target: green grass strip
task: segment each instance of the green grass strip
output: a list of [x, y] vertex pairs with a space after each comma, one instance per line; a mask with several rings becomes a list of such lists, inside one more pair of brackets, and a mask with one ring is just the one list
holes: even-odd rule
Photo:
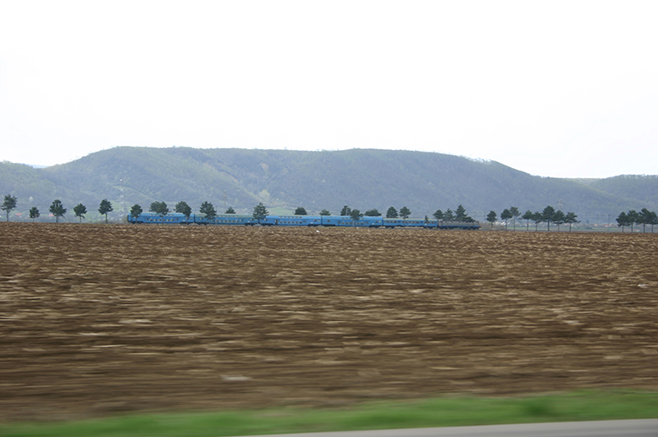
[[610, 391], [581, 391], [565, 394], [500, 398], [468, 397], [444, 397], [413, 401], [381, 402], [362, 404], [346, 408], [316, 409], [284, 408], [253, 410], [234, 410], [211, 413], [183, 413], [132, 415], [72, 422], [40, 422], [0, 424], [0, 437], [48, 437], [52, 436], [85, 437], [143, 436], [171, 437], [176, 436], [209, 437], [288, 433], [452, 426], [544, 422], [625, 419], [658, 418], [658, 393], [637, 391], [614, 390]]

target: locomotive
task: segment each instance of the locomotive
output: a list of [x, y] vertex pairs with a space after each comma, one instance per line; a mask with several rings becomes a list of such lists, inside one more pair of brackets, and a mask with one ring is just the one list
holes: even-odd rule
[[128, 215], [127, 222], [134, 224], [177, 224], [186, 225], [190, 224], [205, 225], [263, 226], [290, 227], [357, 227], [380, 228], [416, 228], [477, 230], [481, 226], [476, 222], [438, 221], [434, 219], [407, 219], [364, 216], [358, 220], [354, 220], [349, 216], [269, 215], [259, 218], [255, 218], [251, 215], [221, 214], [209, 219], [204, 214], [191, 214], [188, 218], [184, 214], [176, 213], [162, 215], [151, 213], [143, 213], [136, 216]]

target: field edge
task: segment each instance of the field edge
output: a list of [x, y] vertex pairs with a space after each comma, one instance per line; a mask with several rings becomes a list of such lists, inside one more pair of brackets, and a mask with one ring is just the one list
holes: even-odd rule
[[658, 418], [658, 392], [650, 391], [613, 389], [609, 390], [580, 390], [563, 393], [507, 397], [445, 396], [404, 401], [372, 401], [355, 406], [314, 408], [286, 407], [258, 409], [227, 410], [212, 412], [190, 412], [135, 414], [119, 415], [105, 418], [74, 421], [48, 422], [16, 422], [0, 423], [0, 435], [7, 437], [41, 437], [57, 435], [97, 437], [158, 435], [200, 437], [277, 434], [311, 432], [325, 432], [411, 428], [486, 425], [527, 423]]

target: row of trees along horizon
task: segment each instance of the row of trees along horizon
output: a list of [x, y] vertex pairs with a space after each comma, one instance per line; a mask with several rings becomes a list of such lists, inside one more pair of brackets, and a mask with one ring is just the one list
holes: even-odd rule
[[[68, 210], [59, 199], [55, 199], [51, 204], [48, 211], [55, 217], [57, 224], [60, 217], [64, 217]], [[7, 214], [7, 223], [9, 220], [9, 215], [12, 210], [16, 209], [18, 202], [16, 197], [11, 195], [5, 195], [3, 204], [0, 207]], [[105, 222], [108, 223], [108, 213], [113, 211], [113, 207], [110, 201], [104, 198], [100, 203], [98, 211], [100, 214], [105, 216]], [[79, 218], [81, 223], [85, 216], [88, 212], [86, 206], [80, 203], [73, 208], [75, 216]], [[34, 205], [29, 211], [29, 217], [34, 221], [41, 216], [41, 211]]]
[[[368, 210], [364, 213], [357, 209], [353, 209], [345, 204], [340, 213], [341, 216], [348, 216], [354, 220], [358, 220], [365, 216], [383, 216], [377, 209]], [[398, 211], [395, 207], [391, 206], [387, 211], [386, 218], [401, 218], [406, 219], [411, 216], [411, 211], [405, 205]], [[199, 212], [211, 220], [218, 215], [217, 211], [212, 203], [206, 201], [201, 204]], [[149, 211], [163, 216], [171, 212], [165, 202], [156, 201], [150, 205]], [[254, 207], [252, 217], [256, 219], [262, 219], [270, 213], [262, 202]], [[185, 215], [188, 220], [192, 212], [191, 208], [186, 202], [181, 201], [176, 204], [174, 211]], [[143, 213], [143, 209], [140, 205], [136, 204], [131, 207], [130, 215], [136, 217]], [[460, 205], [457, 211], [462, 211], [456, 215], [460, 217], [465, 221], [475, 222], [465, 214], [465, 209]], [[304, 216], [308, 215], [307, 210], [303, 207], [297, 207], [293, 214], [297, 216]], [[324, 216], [328, 216], [332, 213], [326, 209], [320, 211], [319, 215]], [[235, 210], [230, 206], [225, 212], [225, 214], [236, 214]]]
[[[573, 212], [567, 212], [566, 214], [560, 210], [556, 211], [553, 207], [549, 205], [541, 212], [538, 211], [534, 212], [528, 210], [521, 216], [518, 207], [507, 208], [502, 211], [500, 218], [504, 223], [506, 230], [508, 225], [508, 220], [512, 219], [514, 230], [516, 226], [516, 221], [519, 217], [526, 222], [526, 228], [529, 229], [530, 221], [534, 222], [536, 231], [540, 223], [545, 222], [549, 231], [551, 223], [557, 226], [558, 232], [561, 225], [565, 224], [569, 225], [570, 232], [573, 224], [580, 223], [577, 219], [578, 216]], [[621, 212], [616, 219], [618, 227], [621, 227], [623, 233], [625, 227], [630, 227], [632, 233], [634, 225], [643, 225], [643, 232], [646, 232], [646, 225], [650, 225], [652, 234], [654, 225], [658, 225], [658, 214], [645, 208], [640, 211], [632, 210], [625, 212]], [[498, 218], [495, 211], [490, 211], [486, 218], [492, 228]]]
[[[508, 222], [511, 218], [515, 230], [517, 217], [526, 220], [526, 229], [529, 229], [529, 224], [532, 220], [535, 224], [535, 230], [538, 230], [538, 225], [543, 222], [547, 223], [547, 229], [549, 232], [551, 223], [555, 224], [558, 228], [563, 224], [568, 224], [571, 232], [572, 225], [580, 222], [577, 218], [578, 216], [573, 212], [567, 212], [566, 214], [560, 210], [556, 210], [550, 205], [545, 207], [543, 212], [527, 210], [522, 216], [517, 206], [513, 206], [508, 209], [507, 208], [502, 211], [500, 218], [505, 224], [507, 230]], [[492, 228], [494, 223], [499, 219], [496, 212], [491, 210], [486, 218]]]
[[[439, 209], [432, 215], [438, 220], [442, 221], [475, 222], [475, 220], [466, 214], [465, 208], [460, 204], [454, 212], [448, 208], [445, 213]], [[348, 216], [354, 220], [358, 220], [365, 216], [383, 216], [377, 209], [370, 209], [363, 213], [358, 209], [353, 209], [346, 205], [340, 211], [340, 216]], [[391, 205], [386, 212], [386, 218], [393, 219], [397, 218], [408, 219], [411, 215], [410, 209], [404, 205], [399, 211]], [[49, 212], [56, 218], [56, 222], [66, 214], [67, 210], [59, 199], [55, 199], [49, 207]], [[156, 201], [151, 203], [149, 211], [159, 215], [164, 216], [171, 212], [165, 201]], [[217, 210], [211, 202], [205, 201], [200, 206], [199, 213], [205, 215], [210, 221], [218, 215]], [[10, 195], [6, 195], [1, 209], [6, 212], [8, 222], [10, 212], [17, 208], [17, 197]], [[174, 212], [184, 214], [188, 220], [192, 213], [192, 208], [184, 201], [179, 201], [174, 208]], [[270, 213], [262, 202], [254, 207], [253, 217], [257, 219], [266, 217]], [[113, 211], [113, 207], [110, 201], [103, 199], [98, 210], [101, 215], [105, 215], [105, 221], [108, 221], [107, 214]], [[82, 221], [88, 212], [86, 206], [81, 203], [73, 207], [74, 215]], [[131, 207], [130, 215], [135, 218], [144, 212], [140, 204], [135, 204]], [[36, 207], [32, 207], [29, 212], [29, 216], [33, 221], [40, 217], [40, 210]], [[309, 215], [304, 207], [299, 207], [295, 210], [294, 215]], [[223, 214], [237, 214], [231, 205]], [[325, 216], [332, 215], [328, 209], [322, 209], [319, 214]], [[429, 217], [425, 216], [426, 222]]]
[[[534, 222], [536, 231], [540, 223], [546, 223], [549, 232], [551, 223], [557, 226], [558, 232], [561, 225], [567, 224], [571, 232], [572, 225], [580, 222], [574, 212], [565, 213], [549, 205], [541, 212], [527, 210], [522, 216], [517, 206], [512, 206], [501, 211], [500, 218], [508, 229], [508, 221], [512, 220], [514, 231], [516, 227], [516, 220], [519, 218], [526, 221], [526, 227], [529, 231], [530, 221]], [[634, 225], [642, 225], [645, 233], [646, 225], [650, 225], [652, 234], [654, 225], [658, 225], [658, 214], [643, 207], [639, 212], [635, 210], [620, 213], [616, 220], [623, 233], [625, 227], [630, 227], [632, 233]], [[465, 209], [460, 203], [454, 212], [449, 208], [445, 212], [439, 209], [431, 215], [437, 220], [444, 222], [461, 222], [472, 223], [477, 222], [466, 213]], [[365, 216], [377, 217], [383, 215], [376, 209], [370, 209], [363, 213], [358, 209], [353, 209], [346, 205], [340, 211], [340, 216], [347, 216], [356, 221]], [[399, 218], [406, 219], [411, 216], [411, 211], [404, 205], [399, 211], [391, 205], [386, 212], [386, 218], [393, 219]], [[57, 221], [66, 214], [67, 210], [59, 199], [55, 199], [49, 207], [49, 211]], [[0, 208], [6, 212], [8, 222], [10, 212], [17, 207], [18, 202], [15, 196], [9, 194], [4, 196], [4, 201]], [[205, 201], [200, 206], [199, 213], [204, 215], [211, 220], [217, 216], [218, 212], [212, 203]], [[156, 201], [151, 203], [149, 211], [163, 216], [169, 214], [170, 210], [164, 201]], [[100, 214], [105, 216], [105, 222], [108, 223], [108, 213], [113, 211], [112, 203], [104, 198], [100, 203], [98, 210]], [[188, 220], [192, 213], [192, 208], [184, 201], [179, 201], [174, 208], [174, 212], [184, 214]], [[262, 202], [254, 207], [252, 216], [257, 219], [263, 218], [270, 213]], [[80, 203], [73, 208], [75, 216], [82, 220], [88, 212], [85, 205]], [[493, 210], [485, 217], [491, 228], [498, 219], [497, 213]], [[143, 213], [142, 207], [138, 204], [134, 204], [131, 208], [130, 215], [136, 217]], [[29, 216], [33, 221], [41, 215], [38, 207], [32, 207], [29, 212]], [[297, 207], [293, 215], [309, 215], [304, 207]], [[236, 214], [234, 207], [229, 207], [224, 214]], [[332, 215], [328, 209], [322, 209], [319, 215]], [[429, 221], [429, 217], [425, 216], [425, 221]]]
[[[454, 213], [449, 208], [444, 214], [440, 209], [433, 214], [438, 220], [449, 221], [475, 222], [475, 220], [468, 216], [464, 207], [460, 204]], [[345, 216], [357, 221], [366, 216], [376, 217], [383, 215], [376, 209], [372, 209], [368, 210], [363, 213], [358, 209], [353, 209], [346, 205], [340, 210], [340, 216]], [[392, 206], [387, 209], [386, 218], [392, 219], [399, 218], [406, 219], [410, 217], [411, 213], [410, 209], [404, 206], [399, 211]], [[211, 220], [217, 216], [217, 212], [212, 203], [206, 201], [201, 204], [199, 212]], [[155, 201], [150, 206], [149, 211], [162, 216], [167, 215], [170, 211], [165, 202]], [[256, 219], [262, 219], [270, 213], [262, 202], [254, 207], [252, 217]], [[185, 215], [188, 220], [192, 212], [191, 208], [186, 202], [181, 201], [176, 204], [174, 211]], [[131, 207], [130, 215], [135, 218], [144, 212], [140, 205], [136, 204]], [[297, 216], [304, 216], [308, 215], [307, 210], [303, 207], [298, 207], [293, 214]], [[332, 213], [326, 209], [320, 211], [319, 215], [324, 216], [328, 216]], [[226, 210], [225, 214], [235, 214], [234, 208], [230, 207]], [[425, 221], [430, 219], [425, 215]]]

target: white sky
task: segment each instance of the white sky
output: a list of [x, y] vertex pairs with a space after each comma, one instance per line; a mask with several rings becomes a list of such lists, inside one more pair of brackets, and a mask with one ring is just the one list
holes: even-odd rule
[[497, 161], [532, 174], [561, 177], [606, 177], [621, 174], [658, 174], [658, 2], [654, 1], [326, 1], [56, 1], [0, 0], [0, 161], [49, 165], [66, 162], [117, 145], [167, 147], [174, 145], [204, 148], [238, 147], [267, 149], [326, 150], [373, 148], [431, 151]]

